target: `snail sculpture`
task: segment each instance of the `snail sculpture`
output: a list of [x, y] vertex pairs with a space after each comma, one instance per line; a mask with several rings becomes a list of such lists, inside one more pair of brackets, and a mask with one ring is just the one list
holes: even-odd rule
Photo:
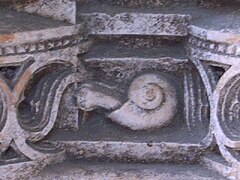
[[[119, 109], [114, 110], [113, 112], [108, 115], [109, 118], [121, 125], [129, 128], [133, 130], [145, 130], [159, 128], [167, 125], [171, 122], [175, 115], [177, 111], [177, 103], [178, 105], [176, 90], [167, 80], [167, 79], [158, 74], [145, 74], [138, 77], [131, 83], [128, 93], [128, 101], [122, 105]], [[112, 107], [119, 107], [119, 103], [120, 103], [117, 99], [106, 94], [97, 92], [90, 89], [91, 88], [86, 89], [86, 85], [82, 85], [81, 91], [85, 90], [91, 91], [91, 93], [80, 93], [82, 96], [80, 98], [82, 102], [80, 108], [83, 110], [92, 110], [97, 107], [104, 107], [107, 109], [115, 109]], [[83, 95], [85, 94], [91, 94], [90, 98]], [[83, 104], [89, 105], [86, 109]]]
[[149, 129], [158, 128], [168, 125], [176, 114], [177, 106], [177, 97], [175, 88], [164, 78], [157, 74], [145, 74], [135, 79], [130, 86], [128, 94], [129, 101], [124, 104], [121, 108], [111, 113], [109, 116], [112, 120], [116, 122], [133, 130], [145, 130]]

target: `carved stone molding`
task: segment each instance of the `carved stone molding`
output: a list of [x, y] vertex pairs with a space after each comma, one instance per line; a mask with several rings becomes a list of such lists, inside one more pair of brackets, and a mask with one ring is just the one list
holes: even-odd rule
[[[20, 2], [13, 1], [0, 3], [0, 73], [0, 174], [4, 174], [3, 178], [20, 178], [33, 175], [36, 171], [40, 171], [47, 165], [61, 162], [67, 159], [91, 159], [122, 162], [160, 163], [164, 162], [179, 163], [201, 163], [221, 173], [224, 177], [240, 179], [240, 130], [240, 87], [239, 70], [240, 66], [239, 1], [233, 0], [227, 3], [223, 0], [210, 1], [200, 0], [188, 1], [145, 0], [109, 1], [96, 0], [60, 1], [37, 0]], [[226, 160], [227, 165], [214, 159], [215, 155]], [[28, 174], [21, 174], [23, 168]]]

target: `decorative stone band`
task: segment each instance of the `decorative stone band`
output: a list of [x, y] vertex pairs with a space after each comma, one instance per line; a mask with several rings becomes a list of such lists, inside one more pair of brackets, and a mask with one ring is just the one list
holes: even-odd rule
[[188, 23], [190, 16], [186, 15], [168, 14], [152, 14], [130, 13], [125, 13], [117, 14], [113, 16], [103, 13], [91, 13], [87, 14], [81, 14], [81, 18], [86, 22], [91, 34], [106, 35], [151, 35], [182, 36], [186, 36], [188, 33], [188, 27], [187, 29]]
[[75, 26], [62, 26], [55, 28], [43, 30], [30, 31], [26, 32], [20, 32], [12, 34], [4, 34], [0, 35], [0, 56], [6, 56], [11, 55], [24, 54], [40, 52], [53, 50], [62, 49], [68, 47], [75, 46], [86, 41], [85, 29], [82, 25], [79, 25]]
[[208, 51], [214, 54], [224, 55], [234, 57], [240, 57], [240, 45], [231, 44], [227, 43], [220, 43], [208, 40], [202, 39], [198, 37], [192, 36], [190, 36], [189, 39], [189, 46], [193, 47], [193, 48], [201, 50]]
[[196, 59], [210, 61], [213, 63], [217, 64], [228, 65], [235, 65], [239, 63], [240, 57], [240, 37], [238, 34], [228, 33], [222, 33], [222, 32], [203, 29], [195, 26], [190, 26], [189, 31], [189, 39], [187, 43], [187, 50], [190, 56], [190, 59]]
[[44, 52], [54, 50], [62, 49], [74, 46], [75, 46], [88, 41], [81, 35], [76, 35], [72, 36], [68, 36], [60, 38], [49, 39], [49, 40], [32, 43], [25, 43], [13, 46], [9, 46], [0, 48], [0, 56], [18, 55], [21, 54], [30, 54], [40, 52]]
[[240, 35], [235, 33], [228, 32], [224, 32], [211, 30], [204, 29], [196, 26], [191, 25], [189, 28], [189, 34], [202, 39], [211, 41], [219, 43], [225, 43], [235, 45], [240, 45]]

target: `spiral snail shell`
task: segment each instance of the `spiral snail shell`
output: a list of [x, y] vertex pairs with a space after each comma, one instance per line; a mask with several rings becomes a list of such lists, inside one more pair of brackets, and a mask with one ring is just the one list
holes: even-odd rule
[[128, 95], [128, 101], [119, 109], [111, 113], [109, 116], [112, 120], [116, 122], [133, 130], [144, 130], [163, 127], [169, 124], [175, 115], [177, 111], [177, 103], [178, 105], [176, 90], [167, 80], [167, 79], [158, 74], [145, 74], [138, 77], [132, 82], [129, 88]]

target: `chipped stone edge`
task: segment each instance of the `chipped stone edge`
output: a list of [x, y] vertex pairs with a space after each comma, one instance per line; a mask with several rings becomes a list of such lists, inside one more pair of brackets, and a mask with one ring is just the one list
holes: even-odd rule
[[31, 4], [22, 5], [17, 3], [13, 5], [12, 5], [14, 9], [25, 12], [29, 13], [36, 14], [43, 16], [52, 18], [56, 20], [65, 21], [70, 22], [68, 23], [76, 24], [76, 10], [77, 12], [76, 0], [63, 0], [65, 1], [59, 0], [50, 1], [48, 0], [38, 0], [38, 1], [30, 3]]
[[[144, 35], [173, 36], [188, 36], [188, 27], [190, 16], [188, 15], [166, 14], [152, 14], [130, 13], [124, 13], [116, 14], [112, 16], [105, 13], [81, 13], [81, 17], [87, 24], [88, 29], [90, 34], [99, 35]], [[141, 21], [145, 21], [153, 23], [150, 27], [143, 24], [137, 24]], [[174, 19], [179, 23], [171, 24]], [[163, 23], [157, 19], [166, 19]], [[156, 20], [151, 22], [151, 18]], [[136, 28], [136, 26], [137, 25], [140, 27]]]
[[168, 161], [173, 162], [179, 162], [190, 163], [198, 161], [200, 157], [208, 147], [198, 144], [184, 144], [164, 142], [158, 143], [146, 143], [128, 142], [106, 141], [61, 141], [58, 143], [66, 148], [66, 153], [77, 158], [100, 158], [116, 160], [120, 161], [150, 162], [164, 162]]

